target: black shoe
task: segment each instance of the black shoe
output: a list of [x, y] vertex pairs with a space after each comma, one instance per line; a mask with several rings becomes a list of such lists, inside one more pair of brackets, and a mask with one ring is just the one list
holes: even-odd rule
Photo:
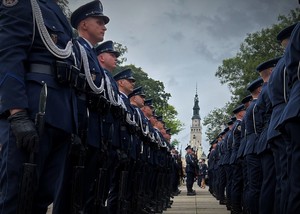
[[196, 192], [187, 192], [187, 196], [192, 196], [196, 195]]
[[221, 205], [226, 205], [226, 201], [224, 200], [220, 200], [219, 203]]

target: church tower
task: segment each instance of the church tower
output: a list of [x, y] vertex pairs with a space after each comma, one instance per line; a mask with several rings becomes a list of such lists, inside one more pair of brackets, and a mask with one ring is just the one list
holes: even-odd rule
[[198, 159], [202, 156], [203, 152], [202, 143], [202, 133], [201, 118], [199, 113], [200, 111], [198, 94], [197, 93], [197, 85], [196, 88], [196, 93], [194, 99], [194, 105], [193, 110], [192, 123], [190, 133], [190, 140], [189, 145], [196, 151]]

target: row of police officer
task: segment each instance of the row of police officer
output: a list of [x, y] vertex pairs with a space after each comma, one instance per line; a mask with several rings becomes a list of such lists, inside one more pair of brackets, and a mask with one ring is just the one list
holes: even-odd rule
[[260, 77], [249, 84], [247, 89], [251, 94], [242, 100], [242, 104], [236, 107], [233, 111], [234, 117], [227, 123], [228, 127], [221, 132], [212, 143], [209, 159], [209, 171], [211, 179], [210, 188], [213, 195], [233, 213], [299, 213], [299, 207], [296, 201], [300, 193], [295, 179], [296, 173], [295, 165], [299, 159], [298, 144], [299, 144], [297, 128], [299, 126], [297, 100], [299, 94], [297, 90], [299, 67], [299, 50], [297, 46], [300, 40], [297, 36], [299, 24], [297, 23], [285, 28], [277, 35], [277, 39], [285, 50], [283, 56], [267, 60], [258, 65], [256, 69]]
[[[166, 127], [162, 118], [153, 114], [152, 99], [146, 100], [141, 86], [134, 88], [135, 82], [131, 69], [125, 69], [113, 76], [112, 72], [116, 66], [117, 60], [120, 53], [114, 50], [112, 41], [103, 42], [109, 17], [103, 14], [103, 6], [99, 0], [92, 1], [76, 9], [71, 16], [71, 26], [56, 1], [30, 0], [32, 1], [3, 0], [0, 6], [0, 40], [3, 41], [0, 46], [0, 177], [0, 213], [46, 213], [49, 205], [53, 202], [53, 213], [148, 213], [161, 212], [172, 204], [173, 191], [169, 181], [177, 163], [170, 152], [170, 130]], [[74, 39], [72, 27], [78, 31], [78, 37]]]

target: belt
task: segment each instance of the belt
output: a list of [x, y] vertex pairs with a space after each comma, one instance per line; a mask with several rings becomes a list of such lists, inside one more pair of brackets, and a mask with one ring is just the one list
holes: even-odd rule
[[53, 66], [45, 64], [38, 64], [32, 63], [34, 64], [30, 64], [30, 72], [43, 74], [52, 75], [54, 76], [55, 75], [54, 71]]

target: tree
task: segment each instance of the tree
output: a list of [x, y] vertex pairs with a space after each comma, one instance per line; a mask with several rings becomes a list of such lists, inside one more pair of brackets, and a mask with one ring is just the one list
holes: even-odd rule
[[181, 143], [176, 139], [174, 139], [171, 143], [171, 145], [175, 147], [179, 145]]
[[129, 52], [128, 51], [127, 47], [119, 43], [115, 42], [114, 41], [114, 46], [115, 50], [119, 52], [120, 54], [120, 56], [118, 58], [118, 63], [117, 61], [118, 66], [119, 66], [126, 62], [128, 60], [126, 59], [128, 58], [124, 57], [125, 53]]
[[[291, 10], [287, 16], [280, 15], [278, 18], [278, 23], [271, 26], [270, 27], [248, 35], [244, 41], [240, 46], [240, 48], [236, 56], [228, 59], [224, 59], [221, 66], [219, 66], [215, 74], [215, 76], [219, 78], [221, 84], [227, 84], [232, 95], [230, 103], [225, 104], [225, 107], [212, 111], [204, 120], [208, 124], [211, 122], [217, 126], [216, 122], [221, 113], [220, 111], [224, 111], [224, 114], [231, 115], [233, 108], [240, 104], [242, 99], [250, 93], [246, 89], [248, 84], [255, 79], [259, 77], [259, 75], [255, 70], [260, 63], [269, 59], [283, 55], [283, 50], [280, 45], [276, 40], [276, 35], [284, 28], [299, 21], [300, 19], [300, 9], [296, 8], [295, 10]], [[213, 128], [206, 131], [208, 139], [210, 139], [217, 132]]]
[[226, 113], [226, 107], [222, 107], [224, 108], [216, 108], [213, 110], [205, 117], [203, 121], [203, 125], [207, 127], [207, 129], [205, 133], [206, 135], [206, 140], [209, 142], [213, 141], [221, 131], [223, 131], [224, 128], [229, 120], [231, 116]]
[[63, 12], [69, 20], [70, 17], [71, 15], [71, 12], [68, 6], [69, 5], [69, 1], [67, 0], [57, 0], [58, 5], [60, 6]]

